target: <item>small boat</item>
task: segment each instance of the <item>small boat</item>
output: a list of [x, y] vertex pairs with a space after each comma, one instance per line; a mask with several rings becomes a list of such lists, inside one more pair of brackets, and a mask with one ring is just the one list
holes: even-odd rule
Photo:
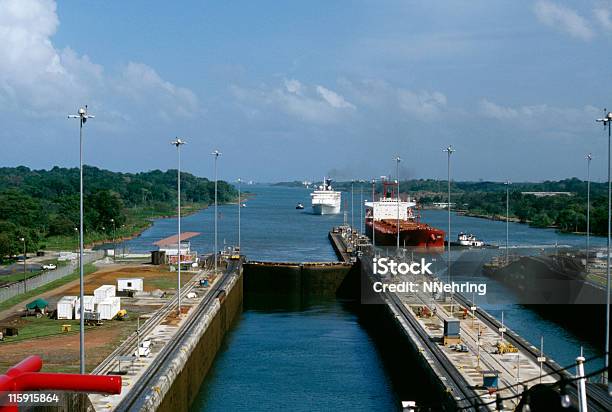
[[304, 205], [302, 203], [298, 203], [296, 206], [296, 209], [300, 209], [298, 210], [304, 209]]
[[477, 239], [475, 235], [461, 232], [458, 236], [458, 245], [462, 246], [475, 247], [483, 247], [485, 243], [481, 240]]
[[241, 206], [242, 208], [246, 208], [246, 206], [247, 208], [246, 203], [242, 203]]

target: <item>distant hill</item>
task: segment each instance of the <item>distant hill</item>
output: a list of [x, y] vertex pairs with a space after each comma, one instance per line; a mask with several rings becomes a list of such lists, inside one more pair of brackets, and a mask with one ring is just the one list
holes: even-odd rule
[[[55, 167], [49, 170], [34, 170], [21, 166], [13, 168], [0, 168], [0, 257], [18, 253], [23, 248], [17, 238], [26, 237], [29, 250], [35, 250], [47, 236], [74, 236], [74, 228], [79, 225], [79, 168], [65, 168]], [[146, 207], [155, 210], [169, 212], [176, 204], [177, 170], [162, 171], [158, 170], [139, 173], [122, 173], [84, 166], [85, 228], [87, 232], [109, 232], [113, 226], [120, 227], [128, 222], [130, 209]], [[182, 172], [181, 177], [182, 198], [186, 204], [192, 203], [203, 206], [214, 200], [214, 182]], [[234, 187], [223, 181], [218, 181], [218, 202], [227, 202], [236, 198], [237, 193]]]

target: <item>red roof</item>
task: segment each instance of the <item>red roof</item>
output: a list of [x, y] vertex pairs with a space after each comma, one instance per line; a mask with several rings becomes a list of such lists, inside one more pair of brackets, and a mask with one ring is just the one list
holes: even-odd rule
[[[159, 246], [169, 246], [176, 245], [178, 242], [178, 235], [175, 235], [168, 237], [155, 242], [154, 241], [154, 245]], [[198, 232], [183, 232], [180, 237], [181, 241], [184, 241], [192, 238], [201, 234]]]

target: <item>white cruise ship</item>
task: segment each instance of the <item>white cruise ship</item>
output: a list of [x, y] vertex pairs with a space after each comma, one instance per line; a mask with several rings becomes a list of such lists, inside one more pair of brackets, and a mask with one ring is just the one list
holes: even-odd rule
[[336, 214], [340, 213], [341, 205], [341, 191], [334, 191], [331, 186], [331, 179], [324, 178], [323, 184], [311, 193], [312, 207], [313, 213], [321, 215], [332, 214]]

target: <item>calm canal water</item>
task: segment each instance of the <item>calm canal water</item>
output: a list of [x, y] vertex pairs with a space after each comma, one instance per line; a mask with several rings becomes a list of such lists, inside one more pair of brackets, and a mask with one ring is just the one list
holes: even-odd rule
[[[343, 302], [332, 299], [321, 299], [299, 303], [246, 299], [243, 313], [235, 327], [229, 334], [193, 407], [193, 411], [258, 410], [292, 409], [297, 410], [395, 410], [399, 404], [391, 379], [383, 367], [380, 354], [371, 336], [360, 326], [358, 316]], [[332, 261], [337, 260], [326, 236], [331, 227], [342, 223], [344, 216], [316, 216], [309, 213], [309, 189], [254, 185], [242, 187], [256, 195], [247, 201], [247, 207], [241, 209], [241, 232], [242, 250], [250, 260], [291, 261]], [[580, 347], [584, 345], [586, 357], [602, 353], [600, 349], [521, 305], [510, 303], [502, 304], [478, 303], [499, 318], [502, 311], [507, 325], [538, 346], [541, 334], [545, 336], [545, 352], [564, 366], [574, 363]], [[563, 234], [547, 229], [533, 229], [526, 225], [510, 223], [510, 245], [560, 245], [583, 246], [585, 241], [583, 236]], [[489, 243], [505, 244], [506, 223], [453, 215], [451, 240], [461, 231], [473, 233]], [[214, 211], [210, 208], [182, 219], [182, 230], [200, 232], [200, 236], [192, 238], [192, 248], [201, 253], [210, 252], [214, 245]], [[176, 219], [160, 219], [139, 237], [125, 243], [128, 250], [141, 252], [153, 250], [152, 242], [176, 233]], [[237, 243], [237, 205], [219, 205], [219, 245]], [[447, 228], [446, 211], [423, 211], [422, 220], [443, 229]], [[355, 226], [359, 220], [359, 193], [355, 192]], [[591, 238], [592, 246], [605, 246], [605, 238]], [[306, 210], [295, 210], [298, 201], [306, 206]], [[342, 198], [350, 200], [350, 194]]]

